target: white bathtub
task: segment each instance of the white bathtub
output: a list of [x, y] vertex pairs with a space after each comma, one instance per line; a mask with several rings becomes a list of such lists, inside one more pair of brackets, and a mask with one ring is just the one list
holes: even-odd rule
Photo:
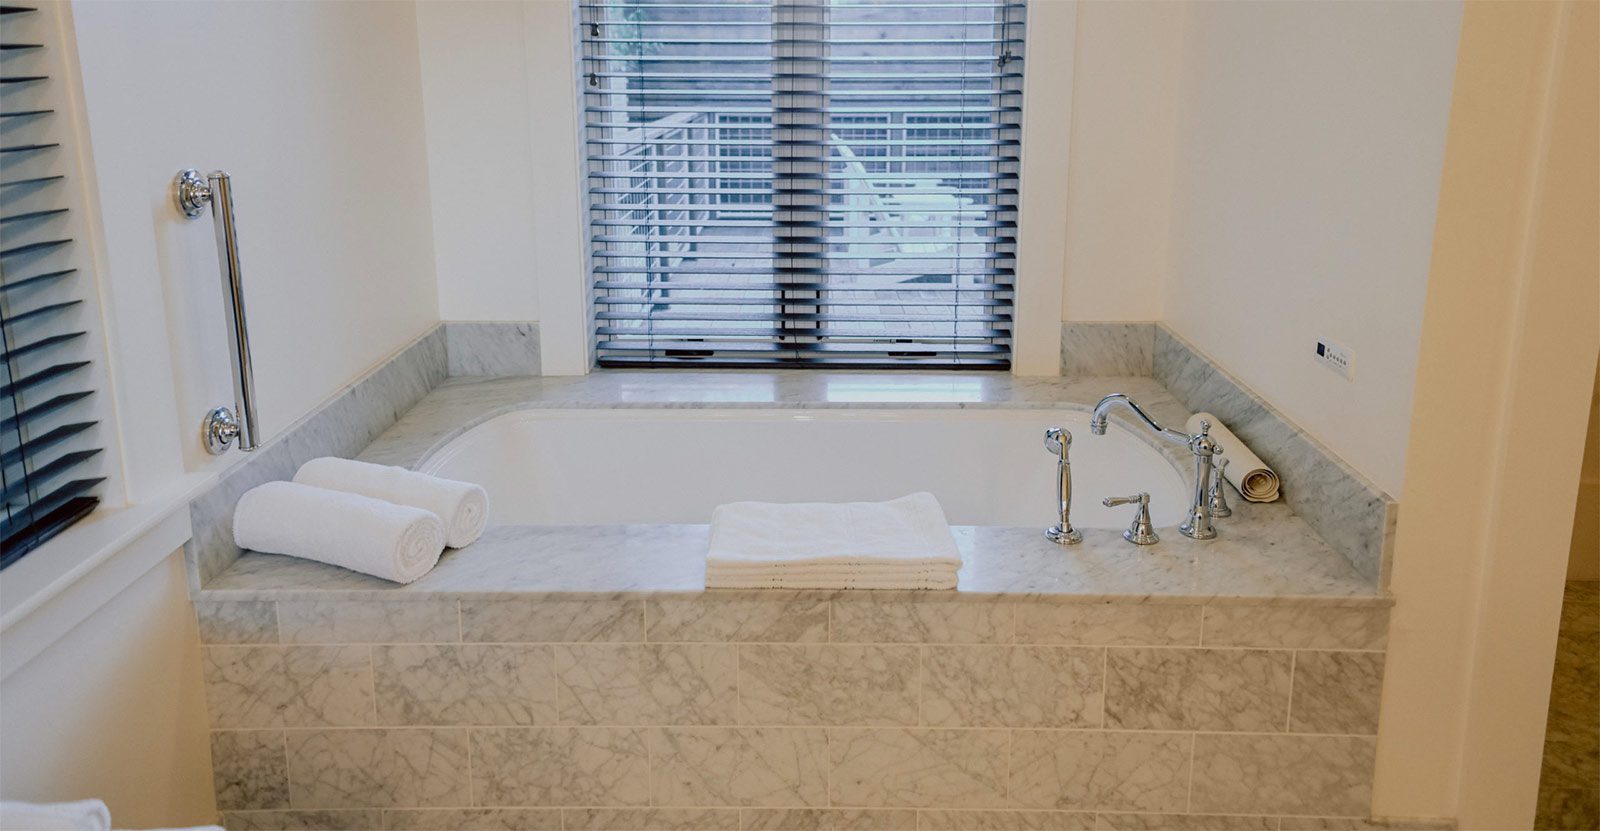
[[1185, 513], [1187, 498], [1183, 477], [1156, 448], [1113, 422], [1106, 436], [1090, 436], [1087, 413], [1075, 410], [773, 410], [695, 409], [525, 410], [496, 417], [467, 431], [430, 456], [420, 469], [444, 477], [481, 483], [489, 492], [492, 523], [518, 524], [706, 523], [717, 504], [742, 500], [790, 502], [885, 500], [923, 489], [936, 494], [953, 525], [1045, 526], [1053, 523], [1055, 457], [1043, 447], [1043, 433], [1054, 425], [1073, 433], [1074, 525], [1089, 528], [1124, 527], [1133, 508], [1105, 509], [1101, 497], [1150, 491], [1156, 525], [1176, 525]]

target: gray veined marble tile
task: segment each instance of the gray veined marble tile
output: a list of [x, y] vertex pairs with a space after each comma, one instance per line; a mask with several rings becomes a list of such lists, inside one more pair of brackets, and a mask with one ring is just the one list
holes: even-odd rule
[[378, 719], [384, 725], [552, 725], [556, 719], [556, 689], [553, 652], [547, 645], [383, 645], [372, 647]]
[[1086, 812], [1049, 811], [949, 810], [922, 811], [919, 828], [925, 831], [1091, 831], [1096, 828], [1094, 814]]
[[1315, 605], [1290, 606], [1212, 605], [1206, 607], [1202, 642], [1206, 647], [1223, 646], [1275, 648], [1365, 650], [1382, 650], [1387, 642], [1389, 611], [1387, 607], [1350, 607]]
[[384, 811], [385, 828], [391, 831], [562, 831], [562, 818], [560, 809], [484, 808], [446, 808], [442, 809], [392, 809]]
[[1171, 604], [1087, 603], [1077, 604], [1055, 603], [1023, 603], [1016, 606], [1017, 643], [1051, 644], [1159, 646], [1170, 645], [1198, 645], [1200, 641], [1201, 607], [1197, 605]]
[[960, 602], [933, 600], [898, 601], [868, 597], [835, 599], [832, 608], [831, 639], [836, 642], [905, 643], [1008, 643], [1011, 639], [1013, 628], [1013, 613], [1009, 604]]
[[1061, 374], [1068, 377], [1083, 376], [1150, 376], [1153, 372], [1156, 325], [1148, 322], [1068, 322], [1061, 325]]
[[739, 646], [739, 722], [749, 724], [802, 725], [912, 725], [917, 723], [919, 664], [917, 646], [833, 644], [823, 645], [767, 645]]
[[476, 728], [472, 730], [473, 771], [473, 793], [479, 805], [540, 807], [555, 806], [622, 807], [647, 805], [650, 793], [649, 753], [644, 729], [627, 727], [556, 727], [548, 728]]
[[562, 810], [565, 831], [737, 831], [739, 827], [739, 811], [735, 808], [570, 808]]
[[461, 605], [461, 622], [465, 640], [483, 642], [534, 642], [553, 643], [595, 641], [612, 642], [644, 642], [644, 602], [639, 600], [557, 600], [530, 598], [526, 599], [464, 600]]
[[1077, 731], [1019, 731], [1014, 734], [1010, 753], [1011, 801], [1021, 807], [1090, 810], [1184, 812], [1188, 790], [1191, 736], [1186, 734]]
[[1027, 646], [951, 646], [928, 646], [923, 654], [922, 724], [945, 727], [1097, 727], [1101, 724], [1104, 699], [1103, 671], [1105, 652], [1099, 648]]
[[198, 600], [195, 605], [201, 642], [209, 644], [269, 644], [278, 642], [278, 630], [276, 604], [271, 601], [218, 601]]
[[542, 370], [538, 322], [470, 321], [450, 321], [443, 324], [447, 346], [449, 376], [538, 376]]
[[822, 806], [828, 803], [828, 743], [822, 729], [763, 727], [670, 727], [650, 731], [652, 803], [670, 806], [714, 805], [758, 807], [763, 806]]
[[211, 734], [212, 768], [217, 807], [224, 810], [276, 809], [289, 808], [290, 802], [284, 735], [281, 730], [259, 731], [216, 731]]
[[564, 724], [651, 725], [678, 724], [732, 724], [736, 718], [737, 672], [736, 646], [729, 644], [567, 644], [554, 647], [558, 685], [559, 720]]
[[1376, 735], [1377, 730], [1385, 657], [1384, 653], [1366, 652], [1301, 651], [1296, 654], [1294, 664], [1293, 699], [1290, 710], [1290, 732]]
[[1195, 737], [1194, 773], [1189, 811], [1200, 813], [1286, 814], [1310, 816], [1365, 816], [1370, 812], [1375, 751], [1375, 737], [1236, 735], [1202, 733]]
[[304, 810], [228, 811], [223, 813], [223, 825], [229, 831], [378, 831], [384, 827], [382, 810]]
[[464, 805], [469, 800], [467, 731], [458, 729], [346, 729], [319, 731], [290, 731], [286, 733], [291, 804], [297, 808], [351, 808], [440, 807]]
[[915, 831], [918, 827], [918, 812], [910, 809], [791, 808], [790, 808], [749, 808], [741, 810], [741, 828], [745, 831]]
[[829, 731], [831, 804], [843, 807], [1004, 808], [1006, 800], [1006, 749], [1010, 738], [1006, 730], [960, 729], [888, 729], [836, 728]]
[[828, 637], [829, 601], [815, 593], [795, 593], [773, 592], [771, 597], [754, 598], [706, 596], [690, 599], [649, 599], [646, 604], [646, 636], [650, 642], [770, 642], [793, 643], [826, 641]]
[[1285, 651], [1227, 649], [1112, 648], [1107, 651], [1105, 701], [1106, 727], [1126, 729], [1282, 732], [1286, 727], [1290, 694], [1291, 652]]
[[241, 728], [355, 726], [372, 724], [374, 712], [372, 673], [367, 646], [209, 646], [203, 650], [203, 666], [208, 709], [212, 728]]
[[456, 601], [408, 597], [394, 600], [353, 600], [347, 601], [289, 600], [278, 602], [280, 636], [284, 643], [320, 644], [345, 643], [435, 643], [460, 641], [460, 619]]

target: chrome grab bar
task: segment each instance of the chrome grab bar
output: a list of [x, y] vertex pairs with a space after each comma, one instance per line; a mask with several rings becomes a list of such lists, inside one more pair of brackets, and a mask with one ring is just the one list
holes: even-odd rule
[[222, 455], [237, 438], [240, 451], [254, 451], [259, 445], [259, 431], [253, 373], [231, 188], [231, 179], [227, 173], [219, 170], [203, 177], [196, 169], [184, 169], [175, 179], [175, 198], [179, 209], [190, 219], [198, 218], [207, 204], [212, 205], [216, 243], [221, 264], [236, 412], [223, 405], [208, 412], [202, 423], [202, 435], [207, 451], [214, 455]]

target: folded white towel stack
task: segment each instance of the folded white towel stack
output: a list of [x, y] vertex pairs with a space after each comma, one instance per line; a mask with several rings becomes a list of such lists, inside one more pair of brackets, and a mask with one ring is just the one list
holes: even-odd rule
[[247, 492], [240, 500], [234, 514], [234, 538], [241, 548], [311, 559], [401, 583], [410, 583], [428, 572], [436, 564], [445, 544], [445, 529], [438, 515], [425, 510], [349, 493], [282, 481], [266, 483]]
[[0, 801], [0, 831], [109, 831], [111, 824], [109, 812], [103, 801], [93, 799], [70, 802], [40, 804], [12, 801]]
[[1223, 454], [1229, 461], [1223, 472], [1225, 477], [1246, 500], [1253, 502], [1271, 502], [1279, 499], [1280, 483], [1278, 475], [1257, 456], [1215, 416], [1202, 411], [1190, 417], [1186, 423], [1186, 430], [1191, 433], [1199, 433], [1201, 420], [1209, 421], [1211, 425], [1210, 435], [1223, 449]]
[[408, 505], [434, 513], [442, 519], [446, 528], [446, 546], [457, 548], [469, 545], [481, 536], [487, 524], [488, 502], [486, 491], [478, 485], [435, 477], [396, 466], [388, 466], [331, 457], [312, 459], [302, 465], [294, 477], [295, 482], [322, 488], [353, 493], [402, 505]]
[[882, 503], [811, 503], [783, 504], [744, 502], [721, 505], [713, 513], [707, 567], [707, 585], [714, 588], [905, 589], [954, 589], [962, 557], [934, 495], [918, 493]]

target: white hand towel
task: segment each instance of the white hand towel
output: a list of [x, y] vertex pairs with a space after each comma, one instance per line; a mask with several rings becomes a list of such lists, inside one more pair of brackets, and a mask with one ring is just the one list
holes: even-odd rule
[[820, 588], [845, 588], [865, 583], [881, 588], [953, 587], [954, 575], [961, 565], [961, 555], [937, 500], [929, 493], [919, 493], [882, 503], [811, 503], [783, 504], [744, 502], [719, 506], [713, 514], [708, 558], [707, 585], [713, 587], [741, 587], [754, 584]]
[[437, 515], [419, 508], [394, 504], [362, 495], [279, 481], [261, 485], [247, 492], [237, 504], [234, 519], [234, 538], [241, 548], [314, 560], [402, 583], [410, 583], [427, 573], [437, 562], [446, 541], [443, 524]]
[[1223, 449], [1223, 457], [1230, 460], [1223, 471], [1225, 479], [1231, 483], [1246, 500], [1253, 502], [1272, 502], [1279, 498], [1280, 482], [1278, 475], [1257, 456], [1215, 416], [1202, 411], [1190, 417], [1186, 423], [1186, 430], [1191, 433], [1199, 433], [1201, 420], [1209, 421], [1211, 425], [1210, 435]]
[[70, 802], [39, 804], [11, 801], [0, 802], [0, 831], [109, 831], [111, 826], [109, 812], [103, 801], [92, 799]]
[[387, 466], [331, 457], [322, 457], [305, 462], [295, 475], [293, 481], [326, 489], [349, 492], [429, 511], [439, 516], [446, 526], [446, 545], [457, 549], [471, 544], [482, 534], [487, 524], [488, 502], [486, 491], [478, 485], [436, 477], [395, 466]]

